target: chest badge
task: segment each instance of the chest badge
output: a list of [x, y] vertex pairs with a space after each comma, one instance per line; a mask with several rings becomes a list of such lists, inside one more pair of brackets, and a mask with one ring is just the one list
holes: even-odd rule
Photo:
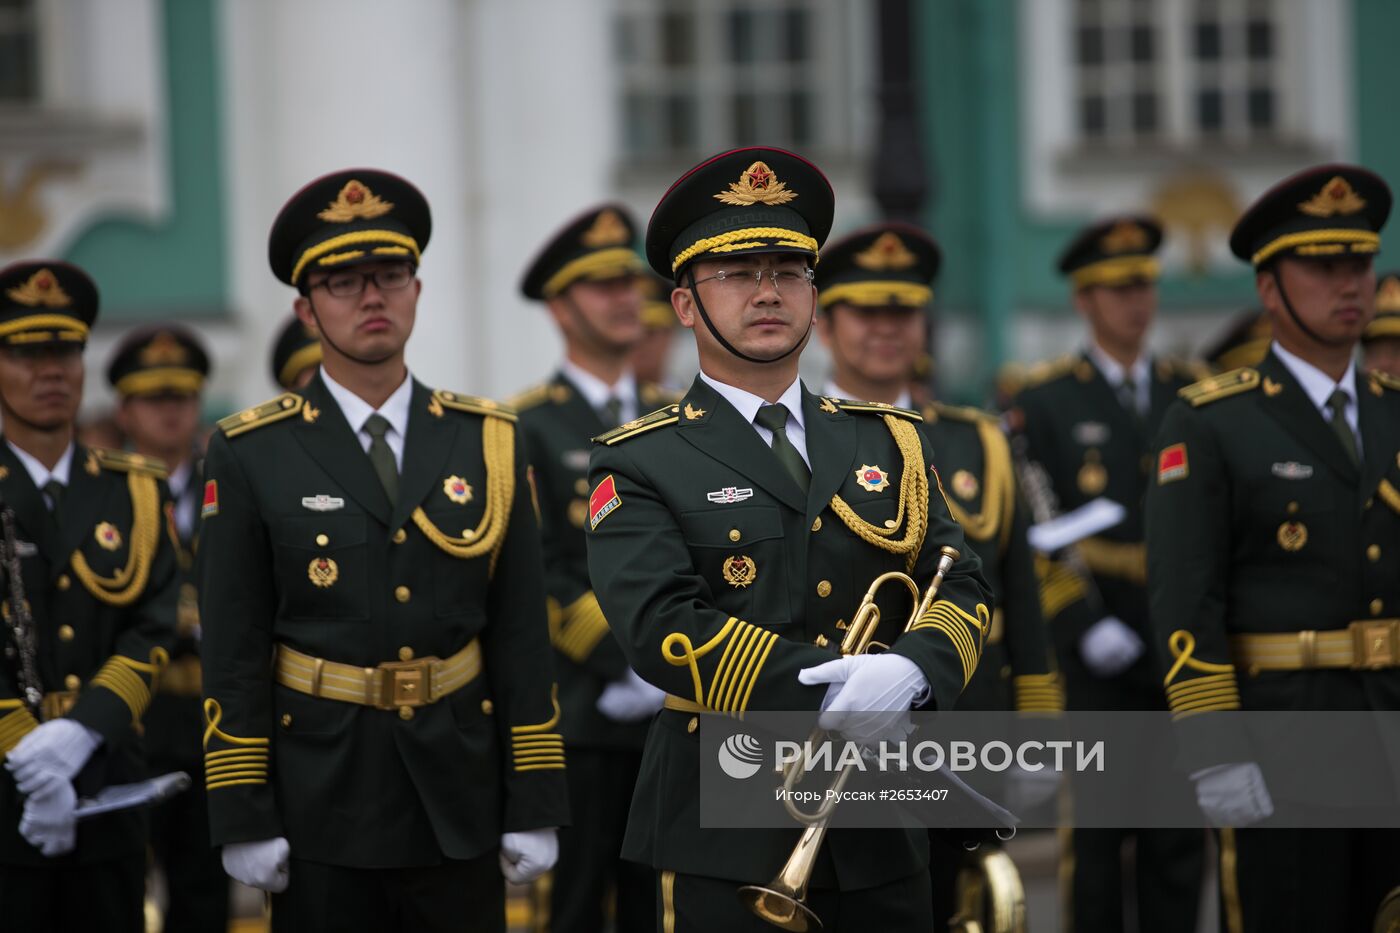
[[118, 529], [110, 523], [105, 521], [98, 524], [95, 529], [94, 536], [99, 546], [108, 551], [115, 551], [121, 547], [122, 538]]
[[1314, 470], [1312, 466], [1294, 461], [1276, 462], [1271, 465], [1271, 474], [1276, 477], [1289, 480], [1304, 480], [1310, 478], [1313, 474]]
[[740, 488], [730, 486], [706, 493], [707, 500], [716, 504], [730, 504], [746, 500], [752, 497], [754, 493], [752, 488]]
[[1096, 496], [1103, 492], [1108, 482], [1108, 473], [1101, 461], [1101, 456], [1098, 450], [1092, 448], [1085, 453], [1085, 460], [1077, 475], [1077, 483], [1082, 494], [1089, 496]]
[[971, 500], [976, 497], [980, 489], [980, 485], [976, 476], [969, 471], [960, 469], [955, 472], [952, 478], [952, 485], [954, 493], [962, 499]]
[[722, 566], [722, 573], [726, 583], [737, 589], [745, 588], [754, 582], [756, 578], [756, 564], [751, 558], [745, 555], [727, 557]]
[[308, 566], [308, 577], [311, 583], [319, 588], [327, 588], [331, 586], [338, 580], [339, 574], [338, 566], [335, 560], [327, 557], [317, 557], [312, 560]]
[[1301, 522], [1289, 520], [1279, 526], [1276, 537], [1279, 544], [1285, 551], [1296, 552], [1302, 549], [1306, 544], [1308, 539], [1308, 532], [1306, 526]]
[[889, 486], [888, 473], [876, 465], [863, 464], [859, 470], [854, 471], [858, 484], [868, 492], [882, 492]]
[[463, 478], [454, 475], [446, 478], [443, 483], [443, 492], [452, 502], [460, 505], [469, 503], [473, 497], [472, 487]]
[[317, 512], [324, 512], [337, 510], [343, 508], [345, 504], [344, 499], [340, 497], [335, 497], [325, 494], [317, 494], [319, 495], [302, 498], [301, 503], [304, 508]]

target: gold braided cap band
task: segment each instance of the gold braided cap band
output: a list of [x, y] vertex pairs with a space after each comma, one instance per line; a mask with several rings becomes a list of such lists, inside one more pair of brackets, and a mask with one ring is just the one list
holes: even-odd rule
[[1071, 273], [1071, 281], [1076, 288], [1083, 288], [1093, 286], [1115, 286], [1131, 281], [1155, 282], [1160, 277], [1160, 263], [1151, 256], [1134, 256], [1110, 258], [1084, 266]]
[[764, 247], [780, 247], [795, 250], [810, 251], [815, 257], [819, 247], [818, 241], [810, 236], [782, 227], [755, 227], [739, 229], [699, 240], [680, 252], [672, 262], [672, 272], [677, 271], [686, 263], [702, 255], [716, 254], [720, 255]]
[[843, 302], [863, 307], [882, 307], [889, 306], [922, 307], [933, 299], [933, 290], [928, 286], [906, 281], [891, 280], [887, 281], [872, 281], [850, 282], [830, 286], [820, 292], [819, 303], [823, 309], [835, 303]]

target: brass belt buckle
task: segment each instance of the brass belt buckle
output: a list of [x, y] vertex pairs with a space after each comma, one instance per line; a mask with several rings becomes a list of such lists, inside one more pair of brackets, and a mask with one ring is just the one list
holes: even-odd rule
[[383, 680], [379, 699], [378, 708], [388, 710], [417, 707], [431, 703], [431, 664], [434, 658], [426, 657], [409, 661], [385, 662], [378, 665], [378, 670], [383, 672]]
[[1397, 666], [1400, 661], [1400, 620], [1389, 619], [1385, 620], [1362, 620], [1350, 624], [1353, 638], [1353, 658], [1352, 669], [1377, 669]]

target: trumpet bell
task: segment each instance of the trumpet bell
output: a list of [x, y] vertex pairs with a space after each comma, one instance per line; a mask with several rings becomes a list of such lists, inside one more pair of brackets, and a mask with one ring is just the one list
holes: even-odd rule
[[801, 901], [782, 891], [759, 885], [746, 885], [739, 888], [738, 897], [752, 913], [773, 926], [798, 933], [806, 931], [821, 931], [823, 926], [818, 916]]

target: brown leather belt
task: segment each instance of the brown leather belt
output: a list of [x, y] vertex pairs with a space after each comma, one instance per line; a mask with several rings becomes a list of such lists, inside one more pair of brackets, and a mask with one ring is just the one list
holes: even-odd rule
[[1373, 670], [1400, 666], [1400, 618], [1353, 621], [1344, 629], [1321, 631], [1308, 630], [1291, 633], [1238, 635], [1230, 637], [1231, 649], [1236, 665], [1251, 671], [1325, 669]]
[[199, 697], [202, 693], [202, 667], [197, 655], [185, 655], [171, 662], [159, 675], [156, 682], [157, 693], [183, 697]]
[[469, 683], [480, 674], [482, 667], [481, 648], [475, 638], [464, 648], [446, 659], [429, 656], [407, 661], [385, 662], [373, 667], [362, 667], [313, 657], [284, 645], [277, 645], [274, 667], [277, 683], [308, 695], [368, 706], [383, 710], [405, 710], [434, 703]]

